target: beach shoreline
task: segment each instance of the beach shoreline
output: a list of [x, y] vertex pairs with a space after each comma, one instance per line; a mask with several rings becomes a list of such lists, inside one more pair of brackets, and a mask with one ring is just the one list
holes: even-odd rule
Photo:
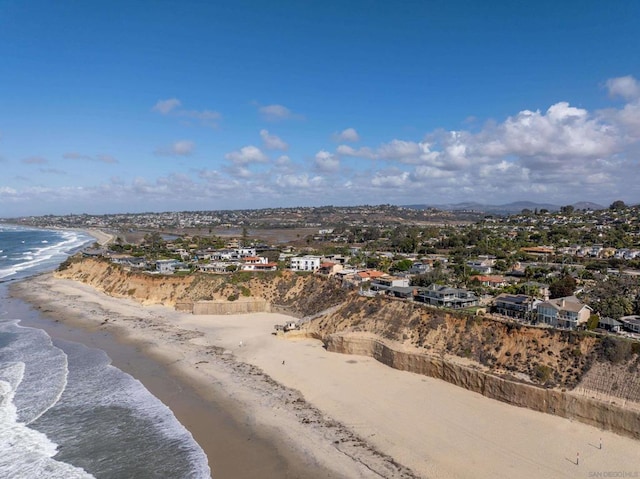
[[[260, 477], [427, 477], [433, 478], [586, 477], [597, 471], [640, 471], [636, 441], [561, 418], [504, 404], [434, 379], [388, 368], [367, 357], [342, 355], [325, 351], [320, 341], [307, 339], [285, 340], [272, 336], [273, 324], [285, 322], [286, 316], [264, 313], [222, 316], [195, 316], [160, 306], [142, 306], [130, 299], [109, 297], [82, 283], [54, 278], [49, 273], [12, 286], [12, 294], [40, 307], [42, 313], [67, 328], [78, 328], [100, 335], [115, 334], [119, 343], [125, 342], [161, 364], [175, 381], [193, 388], [197, 397], [210, 406], [225, 397], [222, 406], [236, 423], [253, 427], [251, 434], [276, 443], [268, 454], [257, 462], [265, 463], [277, 457], [282, 460], [272, 476], [260, 473]], [[175, 406], [170, 406], [208, 454], [214, 477], [243, 477], [238, 475], [220, 473], [207, 438], [197, 437], [194, 424], [207, 412], [200, 411], [190, 419]], [[606, 454], [592, 447], [601, 437], [607, 445]], [[582, 468], [572, 462], [581, 450]], [[146, 385], [143, 372], [132, 373]], [[283, 474], [282, 467], [290, 468]]]
[[[178, 330], [176, 337], [154, 319], [175, 319], [182, 314], [163, 307], [144, 307], [130, 300], [111, 298], [81, 283], [53, 278], [50, 272], [10, 285], [11, 298], [32, 306], [37, 314], [24, 314], [20, 325], [44, 329], [53, 338], [73, 341], [104, 350], [112, 359], [112, 364], [141, 381], [147, 389], [169, 407], [207, 454], [213, 477], [254, 478], [369, 478], [370, 466], [359, 462], [358, 455], [371, 456], [363, 459], [365, 463], [385, 462], [390, 460], [364, 447], [345, 430], [342, 434], [333, 423], [330, 428], [340, 441], [353, 440], [355, 449], [362, 449], [351, 457], [337, 450], [322, 430], [313, 425], [323, 418], [294, 391], [283, 388], [253, 366], [234, 360], [230, 352], [188, 344], [188, 334]], [[391, 463], [384, 477], [417, 477], [412, 475], [393, 471], [396, 467]], [[164, 346], [176, 342], [191, 350], [186, 352]], [[145, 333], [161, 329], [162, 338]], [[205, 364], [209, 366], [207, 374], [199, 374]], [[300, 418], [301, 413], [316, 419]], [[265, 422], [265, 415], [272, 417]]]

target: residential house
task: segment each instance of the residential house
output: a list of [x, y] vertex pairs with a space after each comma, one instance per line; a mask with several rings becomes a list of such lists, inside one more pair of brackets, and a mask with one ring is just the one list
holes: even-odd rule
[[213, 262], [201, 264], [198, 265], [199, 271], [209, 273], [224, 273], [229, 271], [229, 267], [231, 266], [235, 268], [238, 263], [222, 262], [216, 261], [218, 262]]
[[379, 277], [371, 278], [371, 289], [380, 291], [384, 291], [389, 289], [393, 287], [409, 287], [410, 282], [409, 278], [402, 278], [388, 275], [380, 276]]
[[220, 249], [222, 250], [217, 250], [211, 253], [210, 257], [214, 260], [223, 261], [227, 261], [238, 260], [240, 257], [236, 250], [232, 249]]
[[458, 309], [478, 305], [478, 299], [473, 292], [462, 288], [455, 288], [434, 284], [429, 287], [419, 290], [414, 297], [414, 300], [436, 306]]
[[555, 249], [550, 246], [538, 246], [534, 247], [525, 247], [521, 248], [521, 251], [535, 257], [543, 257], [545, 258], [555, 253]]
[[550, 300], [542, 302], [537, 305], [537, 313], [536, 315], [538, 323], [547, 324], [554, 327], [570, 329], [575, 329], [584, 324], [586, 324], [592, 312], [591, 308], [577, 299], [574, 295]]
[[589, 250], [588, 255], [592, 257], [599, 257], [603, 251], [605, 247], [601, 244], [595, 244], [591, 246]]
[[622, 322], [612, 318], [606, 317], [601, 317], [598, 322], [598, 328], [601, 329], [612, 332], [619, 332], [622, 330], [623, 324]]
[[470, 282], [476, 280], [485, 287], [498, 288], [505, 286], [506, 282], [504, 276], [500, 275], [474, 275], [469, 278]]
[[255, 257], [257, 253], [256, 248], [248, 247], [240, 247], [235, 249], [235, 252], [239, 258], [251, 257]]
[[620, 317], [620, 321], [622, 324], [624, 329], [630, 332], [636, 333], [640, 333], [640, 316], [636, 315]]
[[268, 261], [268, 258], [264, 257], [252, 256], [247, 256], [243, 258], [243, 263], [240, 270], [247, 271], [273, 271], [277, 270], [277, 263]]
[[317, 272], [328, 276], [333, 276], [339, 271], [343, 270], [344, 266], [340, 263], [337, 263], [327, 261], [320, 263], [320, 267]]
[[409, 274], [413, 275], [424, 274], [430, 271], [431, 267], [428, 263], [424, 262], [415, 262], [408, 271]]
[[163, 260], [156, 260], [156, 270], [161, 274], [173, 274], [175, 270], [178, 266], [180, 262], [174, 259], [167, 259]]
[[415, 295], [417, 291], [415, 287], [409, 286], [392, 286], [386, 290], [386, 293], [391, 296], [398, 298], [411, 300]]
[[488, 259], [478, 259], [476, 260], [470, 260], [466, 262], [466, 266], [472, 270], [484, 274], [489, 274], [493, 271], [492, 269], [494, 262]]
[[290, 258], [290, 268], [295, 271], [316, 271], [320, 268], [321, 260], [320, 256], [306, 255], [299, 257], [294, 257]]
[[365, 282], [369, 282], [375, 279], [380, 278], [386, 275], [386, 274], [380, 271], [376, 270], [365, 270], [356, 272], [353, 279], [356, 284], [360, 284]]
[[128, 256], [122, 255], [117, 256], [115, 255], [110, 258], [113, 263], [122, 265], [126, 267], [143, 269], [147, 266], [147, 262], [145, 258], [141, 257]]
[[533, 297], [522, 294], [513, 294], [503, 293], [494, 298], [494, 309], [497, 314], [520, 320], [527, 321], [532, 319], [536, 303], [539, 303]]

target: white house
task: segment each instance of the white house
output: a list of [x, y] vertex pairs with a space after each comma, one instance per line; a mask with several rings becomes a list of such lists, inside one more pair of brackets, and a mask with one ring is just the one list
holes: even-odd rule
[[255, 257], [256, 255], [256, 248], [242, 247], [238, 248], [236, 248], [235, 251], [238, 257], [242, 258], [249, 257]]
[[290, 268], [295, 271], [316, 271], [320, 268], [321, 260], [320, 256], [306, 255], [299, 257], [292, 257], [290, 260]]
[[173, 274], [175, 269], [179, 262], [174, 259], [168, 259], [164, 260], [156, 260], [156, 270], [161, 274]]

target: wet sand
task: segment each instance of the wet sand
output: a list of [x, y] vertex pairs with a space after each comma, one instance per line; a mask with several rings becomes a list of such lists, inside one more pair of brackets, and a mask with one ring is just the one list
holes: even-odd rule
[[141, 381], [148, 390], [170, 408], [179, 421], [188, 429], [208, 456], [213, 479], [222, 478], [253, 479], [258, 477], [267, 479], [338, 478], [336, 473], [302, 460], [295, 454], [281, 454], [276, 446], [278, 440], [265, 428], [243, 421], [244, 413], [221, 391], [213, 394], [176, 375], [161, 357], [154, 358], [144, 353], [140, 345], [110, 331], [101, 330], [83, 325], [64, 317], [61, 311], [28, 303], [15, 297], [11, 297], [2, 304], [3, 311], [8, 311], [8, 316], [22, 319], [20, 325], [44, 330], [55, 340], [63, 340], [76, 342], [105, 351], [112, 360], [112, 364]]
[[[10, 299], [2, 305], [13, 317], [21, 318], [21, 325], [44, 329], [52, 338], [77, 342], [106, 351], [115, 366], [140, 380], [150, 392], [168, 406], [207, 454], [213, 478], [254, 479], [297, 479], [389, 477], [416, 477], [397, 468], [390, 459], [353, 441], [357, 450], [353, 456], [371, 456], [356, 460], [335, 448], [333, 441], [347, 441], [354, 438], [351, 434], [332, 425], [330, 434], [313, 424], [322, 420], [322, 415], [300, 397], [299, 393], [276, 384], [259, 370], [247, 364], [235, 361], [228, 352], [218, 351], [204, 355], [201, 364], [192, 364], [193, 371], [206, 366], [210, 373], [215, 363], [221, 369], [204, 381], [202, 376], [186, 374], [182, 357], [168, 352], [153, 334], [146, 335], [144, 330], [150, 325], [144, 314], [131, 317], [131, 307], [154, 316], [179, 314], [165, 308], [143, 307], [131, 301], [107, 297], [85, 285], [52, 278], [49, 273], [22, 282], [11, 284]], [[115, 324], [134, 321], [143, 334], [136, 334], [124, 327]], [[389, 463], [381, 469], [384, 475], [371, 474], [370, 463], [375, 468], [375, 463]], [[70, 288], [63, 291], [52, 287], [66, 285]], [[270, 421], [264, 421], [265, 414], [272, 417]]]

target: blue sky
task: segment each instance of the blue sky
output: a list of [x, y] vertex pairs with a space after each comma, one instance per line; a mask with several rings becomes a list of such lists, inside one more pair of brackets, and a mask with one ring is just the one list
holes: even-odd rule
[[640, 1], [404, 1], [226, 1], [112, 1], [108, 2], [0, 0], [0, 217], [49, 214], [100, 213], [365, 204], [439, 204], [466, 201], [495, 204], [523, 200], [566, 204], [587, 200], [607, 205], [618, 198], [635, 205], [639, 198], [640, 82]]

